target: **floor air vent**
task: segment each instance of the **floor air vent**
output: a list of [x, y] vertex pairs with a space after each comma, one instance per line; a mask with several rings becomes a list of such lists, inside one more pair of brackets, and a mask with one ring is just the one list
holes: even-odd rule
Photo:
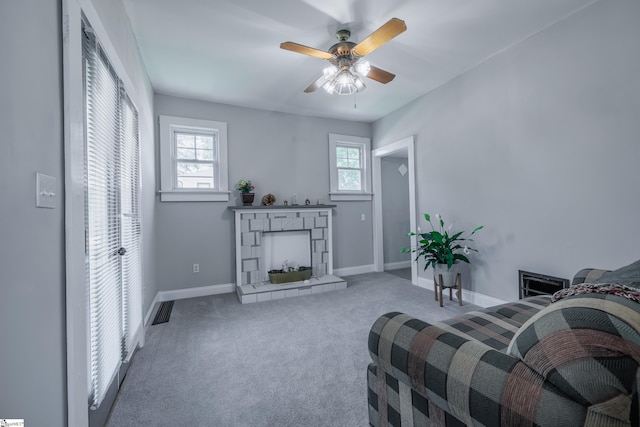
[[174, 302], [175, 301], [169, 301], [167, 302], [163, 302], [160, 306], [152, 324], [153, 325], [164, 323], [168, 322], [170, 318]]

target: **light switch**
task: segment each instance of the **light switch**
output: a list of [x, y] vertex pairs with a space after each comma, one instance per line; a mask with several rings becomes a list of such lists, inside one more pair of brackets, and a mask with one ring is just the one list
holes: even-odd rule
[[36, 173], [36, 207], [54, 209], [56, 206], [56, 178], [40, 173]]

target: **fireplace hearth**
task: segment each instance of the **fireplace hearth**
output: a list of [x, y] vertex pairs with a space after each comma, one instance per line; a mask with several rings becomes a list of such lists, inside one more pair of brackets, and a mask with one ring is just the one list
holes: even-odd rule
[[[230, 207], [235, 213], [236, 269], [236, 292], [241, 303], [255, 302], [346, 288], [346, 282], [333, 274], [332, 245], [332, 209], [335, 205], [306, 205], [302, 206], [242, 207]], [[267, 271], [275, 267], [272, 263], [282, 263], [281, 258], [292, 257], [290, 249], [280, 247], [274, 251], [272, 247], [265, 256], [265, 246], [273, 246], [274, 241], [286, 241], [285, 235], [308, 235], [308, 254], [313, 275], [309, 280], [279, 284], [270, 284]], [[297, 244], [289, 238], [290, 243], [284, 243], [284, 246]], [[307, 262], [288, 259], [300, 265]], [[298, 243], [298, 248], [292, 252], [303, 252]], [[272, 239], [275, 235], [284, 239]], [[273, 252], [279, 254], [273, 259]]]

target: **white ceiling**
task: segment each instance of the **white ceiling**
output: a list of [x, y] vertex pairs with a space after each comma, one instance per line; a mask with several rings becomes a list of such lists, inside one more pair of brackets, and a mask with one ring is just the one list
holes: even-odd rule
[[[155, 92], [241, 106], [308, 115], [370, 122], [382, 117], [508, 48], [572, 14], [597, 0], [238, 0], [124, 0], [145, 65]], [[325, 50], [336, 42], [335, 32], [345, 27], [351, 31], [351, 41], [358, 42], [393, 17], [405, 20], [408, 30], [366, 57], [373, 65], [396, 74], [396, 79], [385, 85], [366, 79], [367, 89], [357, 96], [355, 109], [353, 96], [329, 95], [322, 90], [307, 94], [302, 91], [320, 75], [327, 61], [279, 49], [280, 42], [290, 41]]]

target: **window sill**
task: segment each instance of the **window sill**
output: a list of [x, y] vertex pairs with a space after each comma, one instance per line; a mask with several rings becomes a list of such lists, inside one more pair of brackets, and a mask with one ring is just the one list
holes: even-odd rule
[[229, 192], [215, 192], [193, 191], [160, 191], [160, 201], [163, 202], [229, 202]]
[[372, 201], [372, 193], [349, 193], [341, 192], [339, 193], [329, 193], [331, 201]]

